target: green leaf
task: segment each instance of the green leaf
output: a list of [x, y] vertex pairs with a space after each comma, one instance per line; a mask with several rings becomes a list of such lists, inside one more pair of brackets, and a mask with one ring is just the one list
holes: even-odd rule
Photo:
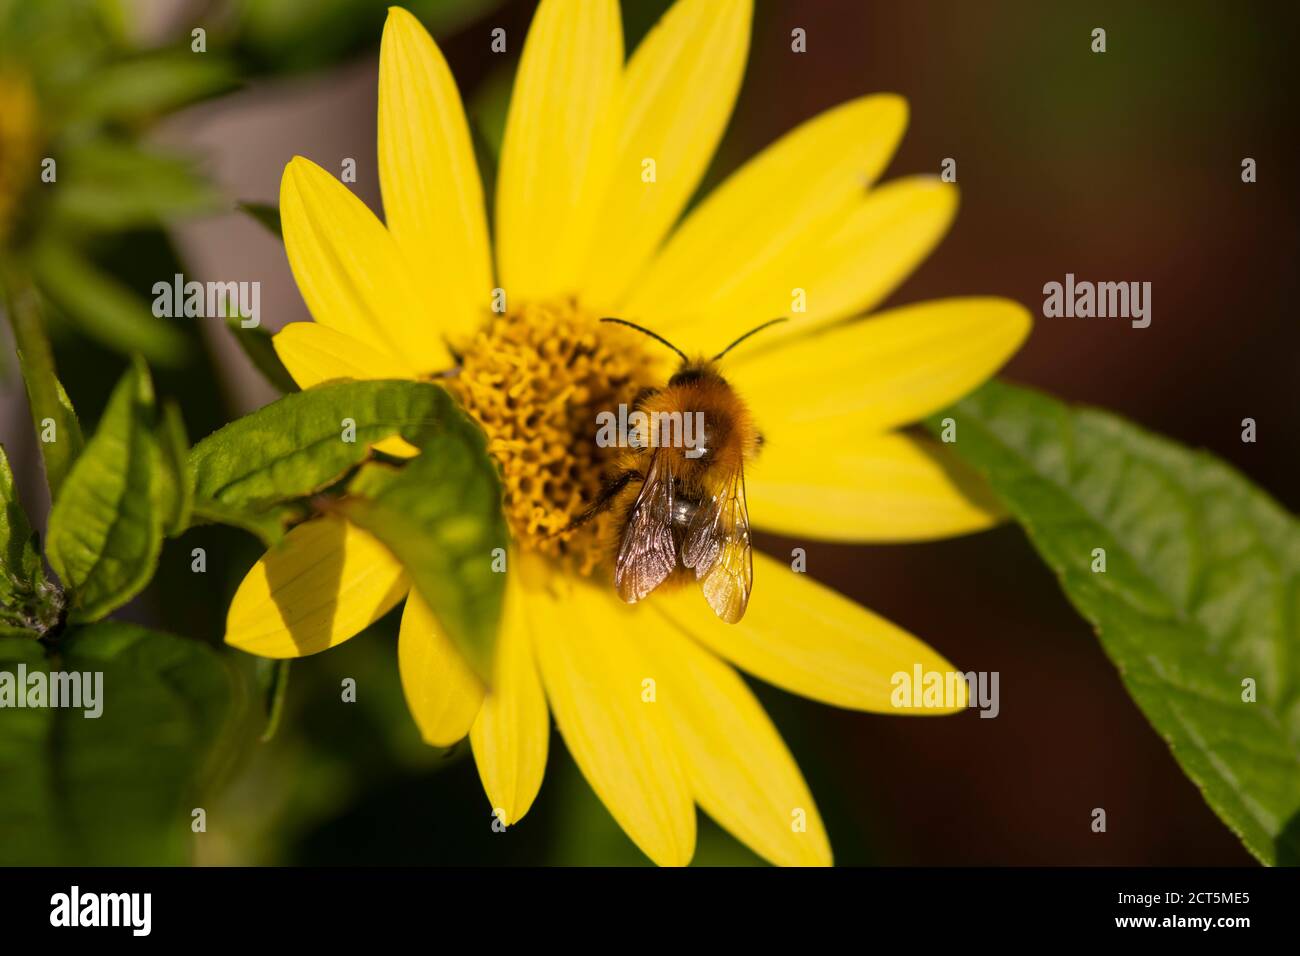
[[[1300, 523], [1236, 471], [1207, 453], [1187, 449], [1101, 411], [1071, 408], [1035, 392], [995, 382], [927, 423], [939, 433], [943, 416], [955, 419], [958, 439], [950, 447], [983, 473], [1059, 579], [1069, 600], [1094, 627], [1132, 696], [1215, 811], [1261, 862], [1300, 864]], [[1104, 549], [1105, 571], [1099, 569], [1095, 549]], [[1257, 701], [1244, 688], [1253, 680]]]
[[237, 203], [238, 208], [253, 218], [278, 239], [283, 240], [283, 236], [281, 218], [278, 206], [272, 204], [242, 201]]
[[71, 465], [80, 454], [85, 444], [84, 435], [73, 405], [61, 382], [55, 377], [54, 382], [56, 405], [50, 417], [56, 422], [56, 438], [66, 443], [69, 460], [67, 468], [70, 471]]
[[151, 362], [166, 365], [177, 365], [183, 362], [190, 348], [185, 335], [166, 320], [154, 316], [148, 305], [66, 245], [47, 242], [42, 244], [33, 261], [37, 281], [42, 291], [87, 335], [125, 354], [140, 354]]
[[4, 448], [0, 444], [0, 633], [19, 634], [30, 638], [42, 636], [57, 624], [62, 610], [61, 594], [47, 582], [34, 534], [18, 497], [13, 477]]
[[18, 498], [13, 476], [4, 447], [0, 444], [0, 605], [4, 604], [11, 593], [8, 587], [12, 576], [22, 580], [31, 580], [40, 573], [41, 563], [33, 541], [33, 532], [25, 512]]
[[196, 499], [191, 514], [191, 526], [206, 524], [222, 524], [242, 529], [256, 536], [269, 548], [278, 543], [291, 526], [309, 517], [313, 513], [307, 503], [298, 501], [279, 504], [255, 511], [208, 500]]
[[158, 431], [158, 505], [163, 516], [164, 532], [168, 535], [177, 535], [189, 526], [194, 499], [193, 476], [188, 467], [189, 446], [184, 423], [179, 407], [172, 400], [164, 403]]
[[197, 510], [214, 512], [208, 503], [254, 514], [285, 500], [308, 496], [331, 486], [368, 456], [370, 445], [397, 434], [418, 446], [453, 415], [458, 415], [451, 395], [435, 384], [410, 381], [337, 381], [286, 396], [226, 426], [198, 443], [190, 453], [190, 466], [196, 477]]
[[226, 324], [239, 345], [251, 362], [268, 380], [271, 384], [284, 393], [296, 392], [300, 389], [281, 361], [272, 344], [272, 335], [260, 326], [249, 328], [242, 328], [240, 316], [231, 316], [226, 319]]
[[347, 519], [373, 534], [400, 560], [441, 626], [485, 682], [490, 682], [506, 575], [493, 571], [494, 552], [507, 548], [508, 533], [502, 509], [502, 488], [494, 462], [487, 454], [484, 434], [459, 412], [421, 446], [421, 454], [399, 470], [379, 463], [365, 466], [349, 487], [349, 494], [338, 506]]
[[84, 444], [81, 428], [70, 400], [57, 378], [52, 353], [39, 310], [39, 298], [29, 284], [12, 275], [6, 281], [8, 310], [13, 328], [34, 428], [37, 435], [52, 501], [56, 496]]
[[[16, 679], [21, 664], [30, 689], [34, 674], [80, 674], [79, 686], [99, 692], [78, 701], [82, 707], [17, 708], [7, 704], [0, 712], [0, 838], [0, 865], [179, 865], [192, 862], [191, 810], [204, 806], [217, 746], [232, 720], [232, 682], [219, 657], [204, 644], [118, 622], [106, 622], [63, 634], [55, 657], [47, 658], [41, 643], [0, 637], [0, 695], [17, 692]], [[34, 679], [51, 687], [47, 676]]]
[[72, 594], [72, 614], [75, 621], [93, 620], [105, 615], [137, 594], [151, 578], [161, 548], [163, 513], [159, 506], [161, 476], [154, 427], [154, 396], [147, 370], [138, 361], [123, 377], [112, 394], [98, 428], [74, 466], [50, 515], [47, 552], [51, 565]]
[[79, 119], [129, 119], [167, 112], [210, 95], [228, 90], [237, 85], [237, 74], [232, 64], [214, 56], [169, 51], [164, 53], [152, 53], [110, 64], [94, 72], [91, 80], [74, 99], [74, 118]]

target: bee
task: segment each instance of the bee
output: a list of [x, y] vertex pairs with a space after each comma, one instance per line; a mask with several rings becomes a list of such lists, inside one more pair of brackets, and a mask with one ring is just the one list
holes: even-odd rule
[[[630, 604], [641, 601], [666, 582], [678, 584], [695, 579], [716, 616], [731, 624], [742, 620], [753, 586], [752, 550], [743, 470], [757, 453], [763, 440], [746, 405], [718, 370], [718, 362], [734, 347], [761, 330], [786, 319], [772, 319], [745, 334], [711, 358], [691, 358], [658, 334], [622, 319], [601, 319], [640, 331], [676, 352], [682, 362], [663, 389], [645, 389], [633, 404], [650, 424], [649, 441], [638, 441], [621, 453], [594, 504], [571, 522], [572, 528], [611, 508], [618, 515], [613, 584], [622, 600]], [[679, 432], [687, 441], [663, 441], [660, 423], [686, 423]]]

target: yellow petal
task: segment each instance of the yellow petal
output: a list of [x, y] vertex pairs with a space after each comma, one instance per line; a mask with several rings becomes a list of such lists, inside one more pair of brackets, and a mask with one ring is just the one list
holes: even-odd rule
[[376, 450], [395, 457], [409, 458], [419, 454], [419, 449], [405, 440], [399, 435], [395, 435], [374, 444], [372, 447]]
[[248, 572], [231, 602], [227, 618], [225, 641], [239, 649], [265, 657], [286, 658], [306, 656], [342, 643], [391, 610], [411, 586], [400, 564], [376, 539], [335, 516], [327, 515], [295, 527]]
[[623, 57], [621, 20], [617, 0], [542, 0], [534, 17], [517, 72], [504, 135], [496, 196], [497, 271], [509, 303], [522, 303], [574, 292], [595, 227], [612, 162]]
[[676, 752], [672, 732], [661, 709], [642, 700], [643, 681], [652, 676], [651, 667], [630, 636], [632, 609], [624, 607], [612, 593], [584, 582], [556, 580], [554, 600], [564, 608], [563, 616], [537, 618], [535, 649], [550, 706], [568, 748], [590, 785], [626, 833], [647, 856], [660, 865], [686, 865], [694, 854], [695, 812], [691, 794]]
[[432, 319], [436, 306], [420, 300], [410, 266], [393, 238], [365, 204], [329, 173], [303, 157], [295, 157], [286, 167], [281, 185], [280, 206], [286, 251], [299, 289], [315, 321], [406, 360], [424, 372], [448, 367], [452, 362]]
[[957, 212], [958, 187], [931, 176], [913, 176], [890, 182], [868, 193], [820, 246], [814, 248], [806, 269], [783, 274], [775, 290], [783, 297], [751, 302], [750, 309], [758, 314], [790, 315], [792, 288], [803, 288], [807, 294], [806, 312], [792, 317], [796, 320], [776, 328], [794, 333], [834, 319], [860, 314], [874, 307], [907, 278], [947, 232]]
[[469, 732], [483, 700], [483, 688], [460, 653], [439, 627], [430, 608], [416, 590], [411, 589], [403, 614], [399, 634], [398, 658], [401, 681], [408, 707], [425, 741], [433, 746], [446, 747], [457, 742]]
[[796, 337], [835, 320], [864, 313], [886, 298], [924, 259], [947, 231], [957, 210], [958, 188], [929, 175], [896, 180], [868, 193], [821, 235], [806, 243], [795, 244], [766, 269], [732, 291], [710, 319], [707, 333], [717, 341], [710, 347], [715, 353], [763, 320], [785, 315], [791, 320], [773, 327], [754, 340], [753, 348], [771, 348], [778, 340]]
[[379, 174], [388, 228], [413, 264], [424, 303], [438, 303], [430, 312], [442, 333], [462, 341], [473, 333], [489, 310], [492, 285], [489, 248], [482, 187], [468, 127], [457, 85], [438, 47], [415, 16], [398, 7], [390, 7], [380, 53], [378, 132]]
[[809, 422], [828, 417], [851, 416], [864, 429], [882, 431], [917, 420], [957, 400], [994, 375], [1026, 338], [1032, 321], [1026, 308], [1006, 299], [970, 297], [941, 300], [892, 310], [871, 318], [838, 325], [806, 337], [781, 342], [778, 347], [739, 353], [727, 367], [727, 376], [750, 405], [760, 428]]
[[546, 604], [550, 600], [542, 590], [525, 586], [527, 555], [511, 555], [505, 610], [497, 649], [493, 684], [471, 729], [470, 738], [477, 767], [489, 801], [507, 825], [513, 825], [527, 813], [540, 789], [546, 766], [550, 732], [549, 715], [533, 651], [533, 619], [547, 615], [558, 619], [563, 612]]
[[586, 269], [581, 291], [584, 301], [613, 308], [622, 293], [652, 255], [698, 185], [730, 116], [744, 71], [752, 14], [752, 0], [678, 0], [637, 48], [627, 66], [620, 109], [621, 123], [610, 182], [599, 218], [599, 236]]
[[361, 380], [414, 378], [416, 373], [412, 366], [390, 353], [376, 349], [357, 339], [319, 323], [295, 322], [287, 325], [273, 337], [273, 345], [278, 356], [299, 387], [305, 389], [331, 379], [354, 379]]
[[728, 625], [714, 616], [695, 587], [652, 597], [647, 603], [677, 623], [701, 643], [753, 675], [796, 694], [851, 709], [899, 715], [956, 713], [965, 705], [964, 693], [949, 706], [897, 707], [893, 697], [903, 675], [912, 676], [919, 665], [923, 673], [953, 674], [955, 668], [927, 645], [896, 626], [785, 564], [757, 552], [754, 556], [754, 589], [746, 615], [738, 624]]
[[[907, 123], [906, 101], [895, 95], [878, 95], [851, 101], [825, 112], [796, 128], [742, 167], [690, 214], [630, 293], [623, 313], [661, 332], [671, 331], [690, 346], [715, 352], [726, 344], [728, 326], [716, 324], [722, 320], [748, 327], [774, 314], [730, 316], [726, 310], [750, 297], [747, 290], [792, 257], [799, 257], [842, 224], [890, 159]], [[774, 315], [789, 314], [789, 300]]]
[[656, 703], [671, 723], [694, 796], [702, 808], [737, 838], [767, 860], [778, 865], [831, 865], [831, 851], [826, 833], [812, 797], [795, 762], [763, 708], [736, 672], [656, 615], [642, 615], [639, 638], [656, 684]]
[[1001, 521], [1004, 513], [986, 483], [939, 442], [898, 433], [870, 434], [851, 415], [764, 431], [764, 445], [756, 461], [745, 472], [750, 518], [755, 527], [799, 538], [847, 542], [900, 542], [938, 539], [983, 530]]

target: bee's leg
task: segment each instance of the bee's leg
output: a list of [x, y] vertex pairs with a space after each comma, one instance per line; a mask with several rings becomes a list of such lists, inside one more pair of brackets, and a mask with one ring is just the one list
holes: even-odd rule
[[592, 505], [574, 517], [569, 524], [555, 534], [560, 534], [577, 528], [591, 520], [608, 509], [615, 498], [627, 485], [632, 479], [643, 479], [641, 472], [631, 468], [605, 483]]

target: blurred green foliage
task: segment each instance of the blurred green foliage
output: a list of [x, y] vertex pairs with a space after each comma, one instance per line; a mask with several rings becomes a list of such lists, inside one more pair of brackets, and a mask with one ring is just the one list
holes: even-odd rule
[[[234, 12], [231, 48], [251, 71], [293, 72], [333, 65], [345, 57], [375, 49], [391, 0], [231, 0]], [[497, 8], [502, 0], [409, 0], [400, 4], [422, 21], [436, 37], [452, 34]]]
[[53, 655], [32, 639], [0, 637], [0, 671], [13, 677], [57, 671], [80, 674], [84, 683], [101, 673], [97, 717], [85, 716], [83, 709], [7, 707], [0, 727], [0, 865], [174, 865], [190, 862], [195, 808], [221, 757], [218, 747], [229, 732], [234, 715], [232, 681], [217, 655], [201, 643], [117, 622], [104, 622], [68, 632]]
[[216, 53], [191, 51], [188, 35], [162, 48], [139, 50], [123, 32], [123, 20], [112, 3], [75, 0], [41, 3], [0, 0], [0, 106], [11, 118], [0, 130], [0, 155], [9, 159], [0, 185], [8, 211], [0, 225], [0, 252], [8, 274], [27, 273], [78, 332], [124, 354], [139, 353], [150, 361], [175, 366], [184, 361], [189, 345], [186, 338], [153, 313], [120, 278], [93, 260], [96, 240], [122, 230], [159, 226], [173, 218], [217, 209], [219, 197], [190, 159], [141, 145], [140, 136], [164, 112], [235, 87], [237, 75], [229, 61]]

